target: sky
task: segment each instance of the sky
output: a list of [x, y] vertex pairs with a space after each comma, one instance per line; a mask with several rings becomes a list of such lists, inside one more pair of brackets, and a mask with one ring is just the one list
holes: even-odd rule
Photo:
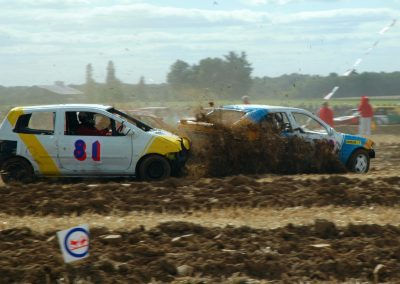
[[[115, 63], [117, 77], [125, 83], [138, 83], [140, 76], [144, 76], [147, 83], [164, 83], [170, 66], [178, 59], [194, 64], [205, 57], [221, 57], [231, 51], [246, 52], [253, 69], [252, 75], [273, 77], [293, 73], [326, 75], [332, 72], [342, 74], [360, 58], [364, 59], [357, 67], [357, 71], [389, 72], [400, 71], [400, 0], [202, 0], [154, 0], [148, 1], [117, 0], [0, 0], [0, 85], [6, 86], [51, 84], [59, 79], [67, 84], [80, 84], [85, 82], [85, 67], [89, 62], [93, 66], [94, 80], [104, 83], [107, 63], [110, 59]], [[383, 34], [378, 33], [386, 26], [390, 25], [396, 18], [398, 22]], [[364, 54], [378, 39], [379, 43], [368, 55]]]

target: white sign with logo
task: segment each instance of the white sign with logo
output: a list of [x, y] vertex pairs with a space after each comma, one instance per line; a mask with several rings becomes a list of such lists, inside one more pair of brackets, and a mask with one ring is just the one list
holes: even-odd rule
[[65, 230], [57, 232], [57, 235], [63, 256], [66, 263], [67, 263], [85, 258], [89, 255], [89, 230], [88, 225], [82, 225]]

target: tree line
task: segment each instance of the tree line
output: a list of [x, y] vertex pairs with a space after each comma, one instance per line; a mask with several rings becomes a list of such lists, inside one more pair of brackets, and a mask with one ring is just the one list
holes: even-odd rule
[[[182, 60], [177, 60], [171, 65], [166, 77], [166, 83], [160, 84], [148, 84], [143, 76], [135, 84], [127, 84], [118, 79], [115, 65], [112, 61], [108, 61], [105, 81], [101, 83], [93, 80], [93, 64], [87, 64], [84, 84], [71, 86], [84, 92], [84, 96], [77, 99], [81, 101], [107, 103], [137, 101], [150, 101], [154, 102], [167, 101], [198, 101], [223, 99], [228, 100], [237, 100], [246, 94], [254, 99], [265, 99], [272, 98], [276, 99], [295, 98], [302, 99], [321, 98], [332, 90], [333, 86], [340, 86], [339, 91], [335, 94], [335, 98], [346, 97], [358, 97], [362, 95], [377, 96], [383, 96], [400, 95], [400, 72], [383, 73], [369, 72], [360, 73], [354, 72], [347, 77], [332, 73], [327, 76], [298, 74], [287, 74], [277, 77], [258, 77], [252, 76], [253, 69], [252, 64], [248, 61], [246, 52], [230, 52], [220, 58], [205, 58], [194, 64], [190, 64]], [[65, 99], [60, 96], [55, 96], [37, 87], [0, 87], [0, 104], [54, 103], [65, 102]]]
[[358, 97], [363, 95], [374, 96], [396, 96], [400, 95], [400, 72], [393, 72], [389, 73], [381, 72], [366, 72], [360, 73], [354, 72], [348, 76], [340, 76], [336, 73], [332, 73], [326, 76], [295, 74], [283, 75], [275, 78], [265, 77], [255, 77], [250, 92], [252, 96], [260, 98], [265, 97], [278, 97], [301, 98], [322, 98], [331, 91], [336, 85], [340, 88], [335, 94], [335, 98]]

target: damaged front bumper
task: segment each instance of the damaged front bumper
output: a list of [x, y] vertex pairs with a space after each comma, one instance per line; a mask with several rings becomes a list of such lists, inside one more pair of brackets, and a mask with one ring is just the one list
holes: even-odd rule
[[174, 176], [180, 175], [190, 155], [190, 150], [191, 146], [189, 140], [185, 138], [181, 138], [181, 148], [182, 150], [176, 153], [174, 153], [174, 157], [171, 160], [172, 172]]

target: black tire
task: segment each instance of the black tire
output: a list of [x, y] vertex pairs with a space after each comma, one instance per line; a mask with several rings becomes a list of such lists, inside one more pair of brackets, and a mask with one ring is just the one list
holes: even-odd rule
[[161, 156], [155, 155], [152, 155], [145, 157], [141, 162], [139, 166], [139, 177], [140, 179], [149, 181], [160, 180], [170, 177], [171, 173], [171, 166], [167, 159]]
[[350, 158], [348, 163], [347, 166], [348, 170], [355, 173], [367, 173], [369, 169], [370, 163], [370, 157], [368, 152], [364, 149], [359, 149], [355, 151], [354, 151]]
[[35, 180], [35, 176], [33, 168], [29, 162], [22, 158], [17, 157], [13, 157], [4, 162], [2, 166], [1, 176], [4, 183], [20, 182], [25, 183], [29, 183]]

